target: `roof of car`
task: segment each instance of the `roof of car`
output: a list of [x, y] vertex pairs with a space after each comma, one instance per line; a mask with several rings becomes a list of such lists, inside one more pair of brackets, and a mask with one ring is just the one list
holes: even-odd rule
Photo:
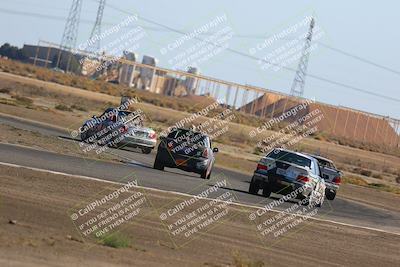
[[205, 134], [199, 131], [196, 131], [192, 129], [186, 128], [176, 128], [171, 131], [172, 132], [179, 130], [190, 131], [194, 133], [202, 134], [202, 135], [206, 136]]
[[313, 158], [324, 160], [328, 162], [333, 163], [333, 161], [329, 159], [325, 158], [324, 157], [312, 154], [307, 154], [311, 156], [311, 157], [315, 157]]
[[286, 149], [280, 148], [276, 148], [273, 150], [279, 150], [291, 153], [304, 157], [313, 161], [316, 159], [310, 155], [303, 153], [298, 152]]

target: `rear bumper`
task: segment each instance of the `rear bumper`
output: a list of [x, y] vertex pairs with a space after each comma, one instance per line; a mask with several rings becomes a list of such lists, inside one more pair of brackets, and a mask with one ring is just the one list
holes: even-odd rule
[[326, 191], [336, 192], [339, 188], [339, 185], [331, 183], [325, 181], [326, 187]]
[[[312, 192], [312, 188], [304, 184], [304, 183], [287, 179], [281, 176], [266, 174], [258, 172], [254, 172], [252, 179], [261, 183], [261, 186], [268, 186], [271, 188], [272, 192], [284, 195], [299, 190], [301, 197], [306, 197]], [[302, 190], [298, 189], [302, 188]]]
[[191, 157], [173, 153], [165, 149], [160, 149], [157, 153], [156, 159], [163, 165], [166, 167], [176, 168], [181, 169], [185, 171], [193, 172], [201, 174], [203, 172], [208, 169], [209, 165], [211, 164], [211, 160], [206, 158], [200, 157]]
[[135, 147], [145, 148], [149, 148], [153, 149], [156, 145], [156, 140], [144, 138], [140, 138], [128, 136], [127, 136], [121, 140], [119, 144], [120, 145], [126, 146], [128, 147], [132, 147], [137, 148]]

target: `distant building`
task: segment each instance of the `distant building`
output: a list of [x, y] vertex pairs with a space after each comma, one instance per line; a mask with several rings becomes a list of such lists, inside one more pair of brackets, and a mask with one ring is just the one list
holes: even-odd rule
[[[119, 80], [118, 78], [119, 83], [127, 86], [132, 87], [134, 86], [135, 70], [135, 66], [128, 64], [122, 64], [122, 65], [119, 72]], [[124, 54], [123, 59], [128, 60], [134, 62], [137, 60], [138, 56], [137, 54], [132, 52], [124, 51]]]
[[[198, 80], [197, 78], [187, 77], [185, 83], [185, 85], [187, 89], [187, 94], [191, 95], [197, 93], [195, 92]], [[189, 67], [188, 72], [189, 73], [197, 75], [199, 75], [199, 70], [195, 67]]]
[[[155, 75], [155, 70], [150, 68], [141, 67], [140, 70], [140, 77], [141, 83], [138, 87], [144, 90], [152, 90], [151, 88], [153, 79]], [[144, 64], [152, 66], [156, 66], [158, 61], [153, 57], [145, 55], [144, 55], [142, 60], [142, 64]]]
[[52, 66], [56, 64], [56, 61], [60, 55], [60, 57], [68, 57], [71, 53], [67, 51], [58, 48], [46, 46], [40, 46], [34, 45], [24, 44], [23, 49], [26, 54], [28, 57], [29, 62], [33, 64], [34, 63], [38, 66], [51, 68]]
[[57, 47], [47, 46], [40, 46], [34, 45], [24, 44], [23, 49], [28, 57], [28, 62], [34, 64], [38, 66], [50, 68], [57, 68], [65, 70], [68, 66], [68, 71], [73, 71], [76, 73], [83, 70], [79, 65], [83, 65], [79, 62], [84, 61], [85, 56], [80, 54], [75, 54], [70, 51], [64, 50]]

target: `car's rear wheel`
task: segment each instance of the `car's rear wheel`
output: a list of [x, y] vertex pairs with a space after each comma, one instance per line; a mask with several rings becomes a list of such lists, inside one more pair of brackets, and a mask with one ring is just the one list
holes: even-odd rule
[[160, 161], [157, 157], [157, 155], [154, 162], [153, 168], [159, 170], [164, 170], [164, 167]]
[[150, 148], [142, 148], [141, 150], [143, 154], [150, 154], [152, 149]]
[[336, 193], [337, 192], [328, 192], [326, 193], [326, 197], [328, 200], [332, 200], [331, 201], [335, 199]]
[[272, 191], [271, 187], [269, 183], [265, 183], [263, 187], [263, 189], [262, 193], [264, 197], [269, 197], [271, 195]]
[[252, 194], [257, 195], [260, 188], [260, 184], [259, 181], [257, 181], [253, 179], [252, 179], [249, 186], [249, 193]]

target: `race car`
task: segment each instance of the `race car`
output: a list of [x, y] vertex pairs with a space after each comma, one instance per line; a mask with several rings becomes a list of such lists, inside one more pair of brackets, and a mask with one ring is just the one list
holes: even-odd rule
[[142, 153], [149, 154], [156, 145], [157, 140], [156, 133], [153, 129], [145, 127], [143, 125], [140, 112], [132, 112], [124, 110], [120, 110], [117, 108], [108, 108], [99, 116], [94, 116], [90, 119], [86, 121], [80, 129], [81, 136], [81, 140], [85, 142], [91, 143], [95, 142], [100, 145], [106, 145], [117, 148], [127, 147], [140, 148]]
[[300, 153], [284, 149], [278, 148], [270, 152], [260, 160], [254, 173], [249, 188], [249, 193], [254, 194], [258, 194], [259, 189], [262, 189], [263, 196], [268, 197], [273, 193], [287, 195], [293, 192], [295, 197], [300, 200], [303, 205], [313, 205], [318, 207], [322, 206], [324, 200], [326, 187], [325, 182], [320, 176], [320, 169], [317, 160], [310, 156]]
[[164, 167], [177, 168], [185, 171], [197, 173], [204, 179], [210, 179], [213, 166], [215, 162], [215, 156], [214, 154], [218, 152], [218, 148], [212, 148], [211, 140], [208, 136], [200, 132], [189, 129], [178, 128], [178, 129], [173, 130], [165, 137], [161, 137], [154, 163], [154, 169], [164, 170]]
[[326, 185], [326, 189], [325, 194], [327, 199], [330, 200], [334, 200], [341, 183], [342, 172], [339, 171], [331, 160], [328, 159], [320, 156], [310, 154], [313, 158], [317, 159], [318, 163], [319, 163], [322, 175], [322, 178], [324, 178]]

